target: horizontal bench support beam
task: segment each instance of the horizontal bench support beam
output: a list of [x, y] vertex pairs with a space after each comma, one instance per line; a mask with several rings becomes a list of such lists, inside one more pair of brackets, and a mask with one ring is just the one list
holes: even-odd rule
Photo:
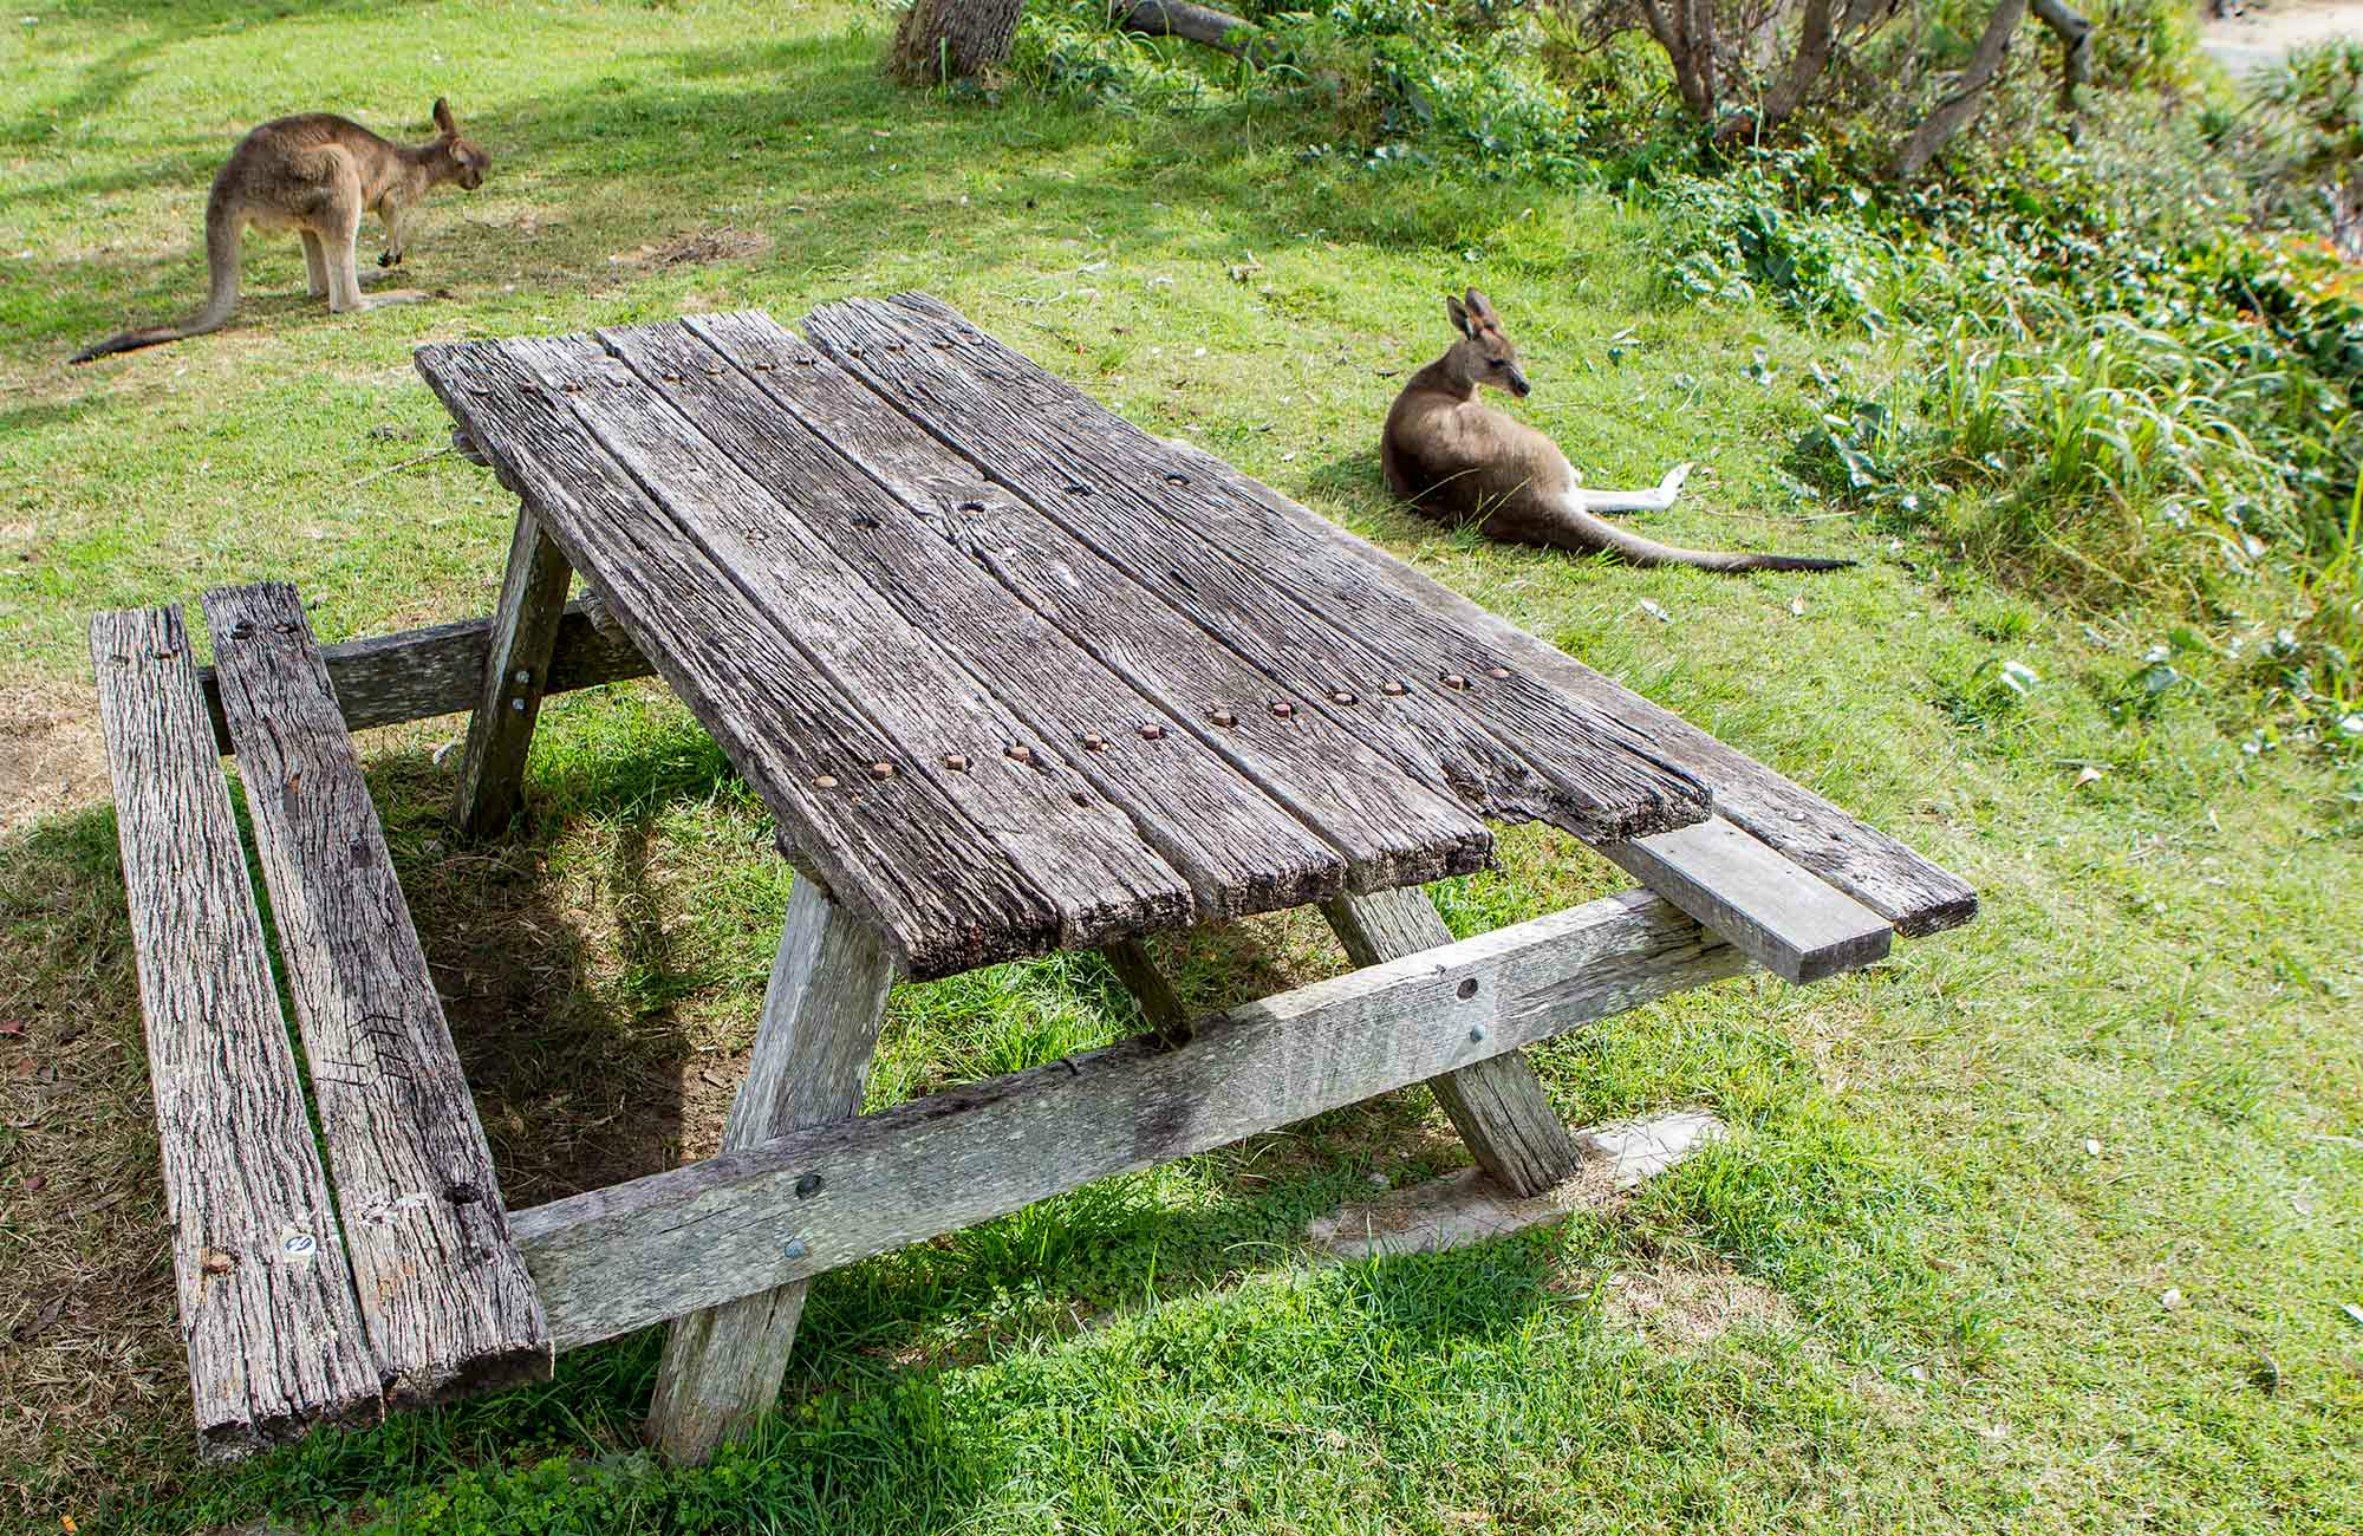
[[1634, 891], [1262, 999], [1203, 1019], [1191, 1041], [1175, 1046], [1149, 1037], [914, 1101], [514, 1215], [513, 1232], [539, 1287], [558, 1348], [574, 1348], [961, 1229], [1100, 1179], [1212, 1149], [1502, 1054], [1664, 995], [1744, 971], [1748, 959], [1658, 896]]
[[[476, 709], [482, 697], [493, 620], [488, 617], [416, 629], [324, 647], [320, 651], [349, 730], [378, 727]], [[603, 631], [594, 624], [584, 603], [569, 604], [560, 622], [544, 694], [552, 694], [650, 675], [653, 669], [621, 632]], [[214, 667], [207, 666], [198, 671], [218, 750], [226, 756], [232, 751]]]

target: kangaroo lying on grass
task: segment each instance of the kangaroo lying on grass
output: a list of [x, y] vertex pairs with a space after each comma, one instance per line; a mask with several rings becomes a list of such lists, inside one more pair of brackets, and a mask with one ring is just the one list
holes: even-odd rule
[[355, 245], [362, 213], [377, 213], [387, 232], [387, 247], [378, 265], [399, 266], [405, 255], [407, 215], [430, 190], [452, 181], [471, 191], [480, 186], [491, 158], [480, 146], [461, 136], [447, 103], [439, 98], [431, 109], [439, 137], [417, 147], [395, 145], [352, 121], [324, 113], [276, 119], [253, 130], [241, 141], [214, 180], [205, 216], [210, 293], [202, 313], [178, 325], [131, 330], [92, 345], [71, 359], [75, 363], [212, 332], [227, 324], [237, 304], [240, 235], [245, 227], [295, 230], [303, 243], [311, 297], [325, 297], [335, 314], [428, 298], [413, 289], [363, 296], [356, 272]]
[[1531, 391], [1516, 354], [1485, 297], [1471, 288], [1464, 301], [1447, 298], [1448, 316], [1463, 338], [1409, 380], [1388, 413], [1381, 444], [1382, 467], [1389, 486], [1425, 515], [1442, 520], [1474, 520], [1483, 533], [1500, 540], [1606, 554], [1638, 566], [1683, 565], [1711, 571], [1830, 570], [1853, 564], [1843, 559], [1693, 550], [1664, 545], [1626, 532], [1604, 521], [1598, 513], [1661, 510], [1672, 504], [1688, 465], [1674, 470], [1655, 492], [1585, 492], [1564, 453], [1543, 433], [1478, 401], [1480, 386], [1502, 389], [1521, 399]]

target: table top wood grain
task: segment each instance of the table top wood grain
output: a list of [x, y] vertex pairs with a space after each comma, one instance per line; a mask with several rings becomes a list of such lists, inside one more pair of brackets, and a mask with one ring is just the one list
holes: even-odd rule
[[790, 860], [875, 925], [914, 977], [1467, 872], [1490, 860], [1490, 822], [1538, 819], [1611, 846], [1701, 821], [1714, 809], [1912, 933], [1962, 920], [1975, 905], [1965, 885], [1868, 827], [1219, 461], [1131, 425], [922, 294], [828, 305], [805, 319], [802, 338], [760, 313], [707, 316], [568, 337], [423, 347], [420, 370], [641, 651], [714, 734], [775, 816]]

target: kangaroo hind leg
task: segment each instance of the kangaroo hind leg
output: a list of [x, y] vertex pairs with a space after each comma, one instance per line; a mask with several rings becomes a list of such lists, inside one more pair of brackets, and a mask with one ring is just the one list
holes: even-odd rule
[[357, 185], [349, 199], [340, 196], [332, 212], [334, 223], [321, 236], [328, 268], [330, 309], [336, 313], [356, 312], [386, 305], [426, 301], [431, 296], [419, 290], [403, 290], [363, 294], [356, 266], [356, 246], [361, 210]]
[[306, 227], [299, 232], [303, 248], [307, 271], [307, 290], [310, 297], [318, 299], [329, 297], [331, 292], [328, 261], [320, 234]]

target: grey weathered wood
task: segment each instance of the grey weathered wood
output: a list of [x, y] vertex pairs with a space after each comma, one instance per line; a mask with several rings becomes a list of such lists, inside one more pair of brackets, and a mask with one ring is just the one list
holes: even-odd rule
[[101, 722], [110, 765], [165, 1186], [177, 1293], [201, 1449], [230, 1456], [299, 1435], [316, 1422], [369, 1423], [384, 1414], [378, 1374], [367, 1353], [347, 1263], [270, 970], [261, 923], [178, 609], [98, 614], [90, 629]]
[[[1328, 539], [1278, 540], [1267, 516], [1210, 483], [1170, 445], [1150, 437], [945, 311], [858, 299], [814, 310], [804, 327], [822, 348], [1016, 495], [1319, 710], [1433, 786], [1449, 789], [1504, 820], [1544, 819], [1590, 838], [1629, 838], [1700, 820], [1707, 814], [1705, 791], [1686, 774], [1661, 762], [1652, 742], [1615, 715], [1523, 675], [1465, 629], [1388, 595], [1359, 575], [1359, 545], [1333, 528]], [[1356, 584], [1370, 592], [1369, 602], [1340, 600]]]
[[[1217, 645], [1165, 603], [1146, 594], [1009, 495], [815, 350], [760, 314], [695, 317], [686, 326], [739, 366], [710, 376], [713, 353], [670, 326], [609, 335], [610, 344], [661, 378], [711, 433], [742, 443], [741, 462], [765, 465], [786, 501], [792, 487], [814, 487], [820, 504], [845, 508], [825, 532], [875, 562], [873, 582], [891, 599], [933, 609], [930, 617], [1020, 710], [1059, 710], [1065, 742], [1096, 736], [1104, 745], [1075, 759], [1085, 773], [1097, 762], [1149, 771], [1110, 790], [1146, 826], [1192, 818], [1176, 831], [1188, 845], [1253, 869], [1268, 862], [1288, 871], [1290, 846], [1257, 818], [1277, 799], [1350, 860], [1355, 888], [1378, 888], [1475, 868], [1489, 856], [1491, 835], [1472, 813], [1414, 780]], [[1221, 755], [1196, 782], [1162, 770], [1188, 746]], [[1294, 880], [1302, 895], [1260, 906], [1300, 905], [1328, 893]], [[1146, 717], [1167, 728], [1158, 741], [1142, 743], [1134, 728]]]
[[[927, 775], [871, 776], [870, 764], [891, 760], [898, 747], [764, 617], [560, 405], [561, 392], [546, 389], [493, 346], [424, 347], [417, 355], [421, 373], [506, 475], [514, 479], [576, 568], [597, 585], [618, 625], [711, 730], [781, 824], [783, 845], [797, 867], [882, 930], [911, 975], [925, 979], [1057, 944], [1059, 917], [1045, 896], [1009, 864]], [[1016, 767], [997, 753], [982, 767]]]
[[362, 1320], [391, 1405], [413, 1406], [550, 1373], [553, 1353], [539, 1298], [512, 1241], [490, 1154], [356, 756], [292, 586], [273, 583], [209, 592], [205, 605], [231, 732], [336, 1187]]
[[[1579, 1153], [1531, 1065], [1519, 1052], [1505, 1052], [1438, 1076], [1427, 1084], [1479, 1166], [1516, 1195], [1534, 1195], [1574, 1173]], [[1349, 895], [1325, 904], [1323, 911], [1351, 959], [1358, 967], [1375, 965], [1453, 943], [1450, 930], [1424, 890], [1406, 889], [1366, 895]]]
[[[1065, 948], [1095, 944], [1117, 935], [1187, 922], [1195, 909], [1188, 883], [1142, 838], [1124, 809], [1100, 794], [1003, 756], [1008, 744], [1027, 738], [1030, 730], [929, 631], [890, 607], [826, 544], [626, 366], [584, 337], [508, 341], [504, 349], [562, 397], [591, 436], [628, 470], [746, 600], [891, 739], [890, 771], [930, 781], [989, 837], [994, 848], [1052, 902]], [[1080, 743], [1059, 743], [1060, 756], [1083, 754]]]
[[[725, 1151], [748, 1148], [774, 1136], [855, 1115], [894, 977], [893, 959], [878, 938], [808, 881], [794, 887], [758, 1029], [749, 1074], [733, 1104], [722, 1141]], [[649, 1418], [649, 1439], [677, 1462], [697, 1463], [775, 1403], [804, 1302], [805, 1281], [794, 1281], [676, 1319], [668, 1335]]]
[[1628, 843], [1604, 845], [1600, 851], [1767, 968], [1792, 982], [1808, 983], [1879, 960], [1889, 951], [1893, 929], [1887, 920], [1720, 817], [1703, 823]]
[[477, 703], [471, 718], [452, 813], [455, 828], [466, 838], [487, 838], [505, 829], [517, 810], [529, 748], [573, 571], [529, 507], [521, 507], [515, 523], [502, 589], [495, 611]]
[[1123, 985], [1134, 998], [1153, 1035], [1167, 1044], [1181, 1044], [1193, 1037], [1196, 1023], [1173, 986], [1143, 944], [1136, 940], [1123, 940], [1103, 948], [1102, 954]]
[[1635, 891], [1202, 1018], [1195, 1038], [1175, 1048], [1149, 1037], [735, 1152], [518, 1214], [515, 1226], [564, 1348], [816, 1274], [988, 1219], [1107, 1175], [1152, 1166], [1463, 1067], [1677, 990], [1740, 972], [1746, 958], [1658, 897]]
[[[486, 617], [403, 631], [319, 648], [349, 730], [397, 724], [476, 708], [483, 690], [493, 619]], [[560, 621], [549, 665], [546, 695], [650, 675], [652, 669], [626, 638], [605, 635], [596, 627], [583, 602], [570, 603]], [[213, 667], [198, 669], [219, 752], [231, 751]]]
[[[1188, 478], [1191, 490], [1231, 505], [1224, 532], [1261, 561], [1294, 565], [1307, 550], [1344, 551], [1351, 558], [1307, 567], [1305, 580], [1320, 579], [1318, 600], [1397, 627], [1419, 614], [1457, 630], [1519, 677], [1549, 686], [1596, 712], [1624, 720], [1660, 759], [1708, 786], [1716, 812], [1882, 915], [1909, 937], [1965, 923], [1976, 913], [1976, 895], [1966, 883], [1889, 837], [1643, 697], [1625, 688], [1222, 461], [1187, 444], [1158, 443], [1101, 410], [1110, 428], [1169, 452], [1172, 472]], [[1037, 410], [1096, 411], [1089, 399], [925, 295], [903, 295], [893, 306], [925, 320], [954, 352], [981, 358], [999, 375], [1021, 384]]]

